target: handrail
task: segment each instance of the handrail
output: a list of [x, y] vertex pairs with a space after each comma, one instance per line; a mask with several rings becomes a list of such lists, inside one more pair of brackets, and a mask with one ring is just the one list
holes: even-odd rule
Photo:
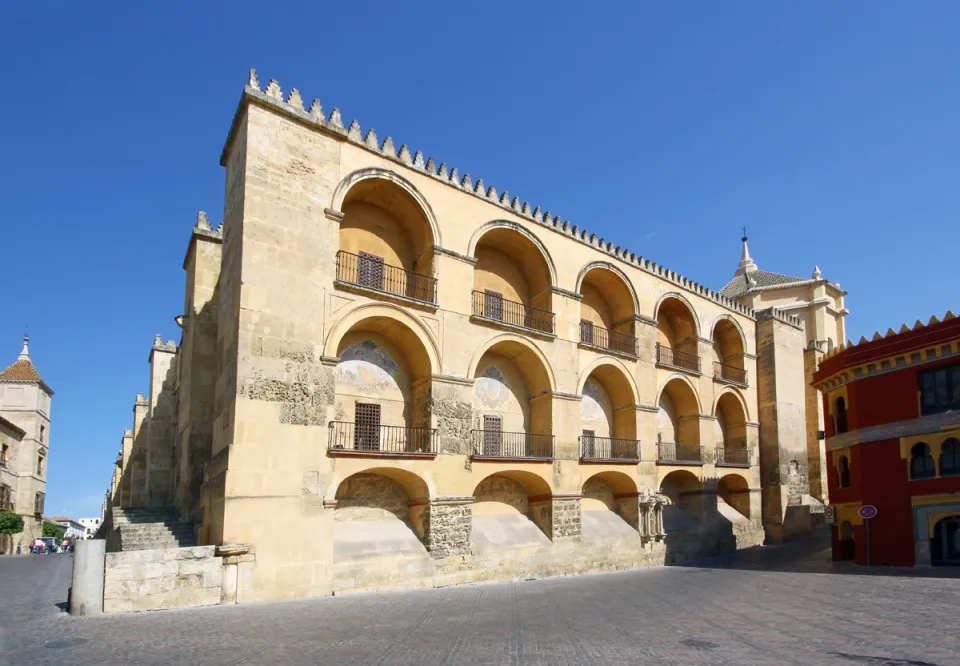
[[581, 320], [580, 325], [580, 342], [586, 345], [614, 351], [638, 357], [638, 345], [636, 337], [621, 332], [609, 330], [599, 326], [588, 320]]
[[602, 437], [583, 435], [578, 438], [580, 443], [581, 459], [586, 460], [623, 460], [640, 461], [640, 441], [635, 439]]
[[752, 454], [745, 446], [741, 447], [737, 446], [717, 446], [715, 452], [715, 464], [719, 466], [735, 466], [748, 467], [752, 465]]
[[332, 451], [344, 451], [378, 453], [436, 453], [437, 430], [432, 428], [367, 424], [357, 424], [352, 422], [332, 421], [328, 427], [328, 449]]
[[501, 322], [529, 329], [550, 333], [554, 333], [554, 313], [521, 303], [505, 299], [499, 293], [474, 290], [472, 314], [489, 320]]
[[683, 352], [661, 344], [657, 342], [656, 349], [656, 363], [658, 364], [699, 372], [701, 365], [699, 355]]
[[359, 255], [340, 250], [336, 256], [336, 274], [339, 281], [427, 303], [437, 304], [437, 279], [431, 276], [425, 275], [399, 267], [386, 264], [380, 259], [371, 255]]
[[480, 457], [503, 458], [536, 458], [549, 459], [554, 457], [554, 437], [550, 435], [520, 432], [505, 432], [498, 430], [472, 430], [473, 444], [473, 455]]
[[663, 463], [668, 463], [702, 465], [704, 461], [704, 447], [699, 445], [690, 443], [658, 442], [658, 454], [657, 461]]
[[745, 385], [747, 384], [747, 372], [745, 369], [715, 361], [714, 364], [714, 378], [734, 383]]

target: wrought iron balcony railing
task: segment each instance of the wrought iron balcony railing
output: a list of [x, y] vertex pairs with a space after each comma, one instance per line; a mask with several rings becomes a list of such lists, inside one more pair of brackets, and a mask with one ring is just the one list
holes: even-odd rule
[[494, 292], [475, 291], [473, 293], [473, 303], [472, 314], [489, 320], [501, 322], [525, 328], [554, 334], [554, 313], [516, 302], [504, 299], [501, 294]]
[[704, 460], [704, 447], [696, 444], [667, 442], [658, 442], [658, 454], [657, 463], [676, 464], [703, 465]]
[[691, 371], [699, 373], [701, 368], [700, 359], [698, 355], [676, 350], [658, 343], [656, 346], [656, 352], [657, 356], [656, 361], [657, 364]]
[[581, 460], [606, 460], [640, 462], [640, 441], [633, 439], [600, 437], [584, 435], [579, 438], [581, 455]]
[[723, 381], [729, 382], [746, 386], [747, 384], [747, 373], [745, 369], [719, 362], [714, 362], [714, 378]]
[[435, 305], [437, 301], [437, 282], [435, 278], [398, 267], [386, 264], [379, 257], [365, 254], [354, 254], [339, 250], [336, 261], [337, 280], [343, 282]]
[[638, 357], [638, 346], [636, 337], [623, 333], [610, 330], [597, 326], [591, 321], [582, 320], [580, 324], [580, 342], [586, 345], [614, 351]]
[[715, 464], [719, 466], [748, 467], [753, 464], [753, 460], [752, 453], [744, 446], [729, 446], [725, 447], [717, 447], [715, 451]]
[[381, 425], [333, 421], [328, 426], [328, 449], [332, 451], [367, 453], [412, 454], [435, 454], [437, 450], [437, 431], [433, 428]]
[[473, 455], [477, 457], [502, 458], [532, 458], [549, 459], [553, 458], [554, 439], [553, 435], [548, 435], [517, 432], [505, 432], [498, 430], [473, 430]]

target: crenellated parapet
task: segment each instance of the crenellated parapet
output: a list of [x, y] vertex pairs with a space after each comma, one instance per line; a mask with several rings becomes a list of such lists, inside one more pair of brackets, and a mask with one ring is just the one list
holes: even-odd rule
[[[315, 98], [307, 109], [299, 90], [292, 88], [285, 101], [280, 84], [271, 78], [263, 90], [255, 70], [251, 69], [243, 95], [312, 127], [338, 136], [362, 148], [440, 181], [447, 185], [509, 211], [513, 214], [560, 233], [607, 254], [618, 260], [673, 284], [679, 288], [715, 302], [728, 309], [755, 319], [755, 312], [734, 300], [604, 238], [561, 217], [512, 195], [506, 190], [500, 192], [495, 185], [487, 185], [482, 178], [475, 178], [431, 157], [426, 157], [422, 151], [412, 151], [407, 144], [401, 144], [398, 150], [392, 137], [387, 136], [381, 141], [373, 128], [363, 131], [358, 120], [354, 120], [345, 128], [339, 108], [333, 108], [327, 117], [320, 102]], [[238, 129], [239, 113], [235, 118], [221, 156], [221, 164], [225, 166], [227, 152]]]
[[762, 310], [757, 310], [753, 311], [754, 315], [758, 321], [763, 321], [773, 319], [789, 325], [800, 330], [803, 326], [802, 321], [797, 317], [782, 311], [775, 308], [769, 308]]

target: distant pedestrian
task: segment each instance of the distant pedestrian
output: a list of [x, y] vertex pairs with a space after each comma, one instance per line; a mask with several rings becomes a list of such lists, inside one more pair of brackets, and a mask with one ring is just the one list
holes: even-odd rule
[[19, 555], [21, 554], [22, 546], [22, 541], [18, 541], [18, 543], [16, 549], [16, 554]]

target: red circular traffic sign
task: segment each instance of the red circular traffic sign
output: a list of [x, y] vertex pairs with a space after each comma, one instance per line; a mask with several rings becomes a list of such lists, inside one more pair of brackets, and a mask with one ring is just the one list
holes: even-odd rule
[[865, 519], [870, 519], [876, 516], [878, 512], [877, 508], [873, 505], [865, 505], [860, 508], [858, 512], [861, 517]]

